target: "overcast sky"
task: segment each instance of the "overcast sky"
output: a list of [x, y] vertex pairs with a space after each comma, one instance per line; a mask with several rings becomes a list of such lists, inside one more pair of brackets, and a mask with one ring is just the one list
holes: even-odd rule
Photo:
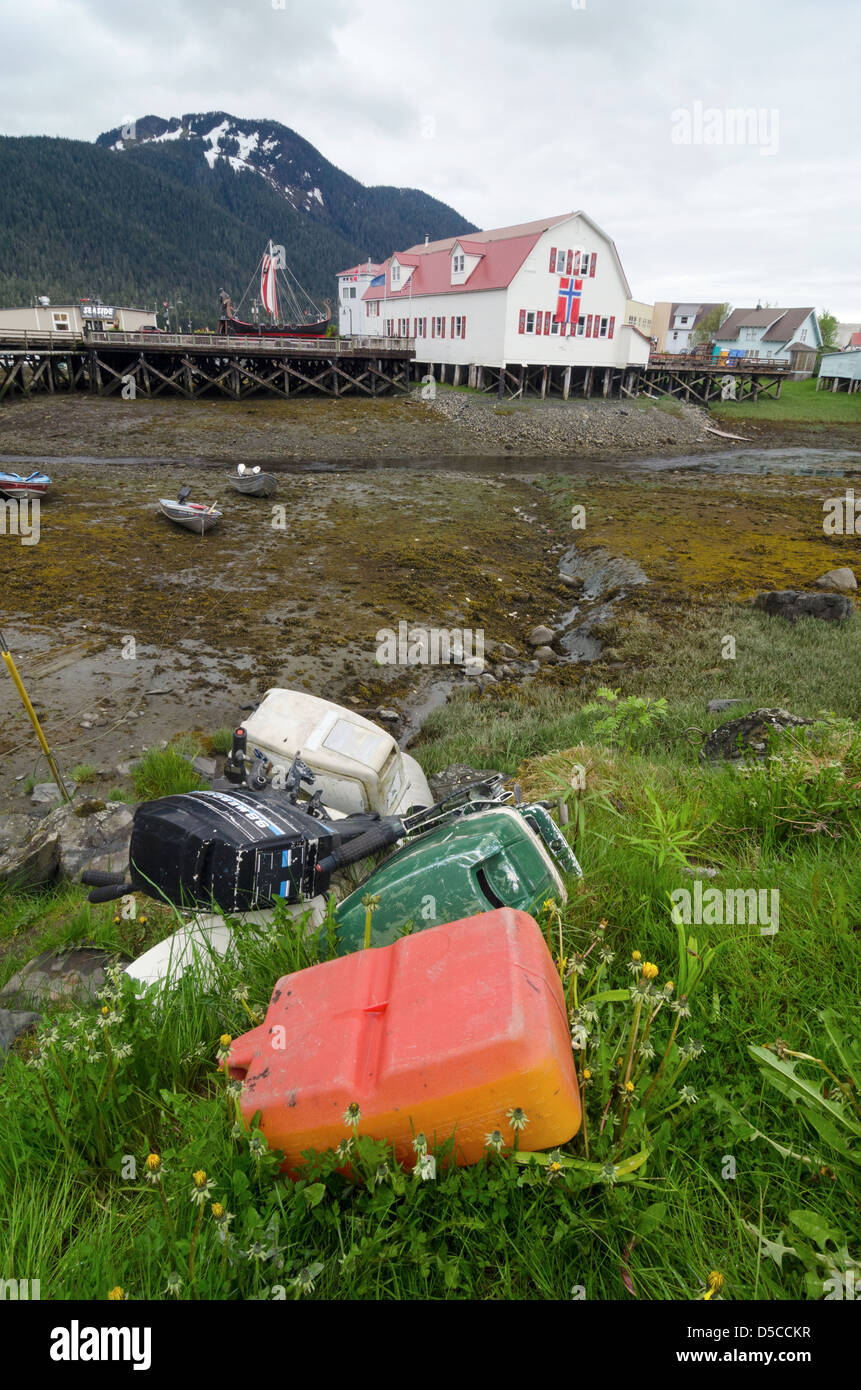
[[[635, 298], [827, 306], [841, 319], [861, 321], [861, 169], [859, 165], [861, 3], [856, 0], [494, 0], [96, 0], [0, 0], [0, 132], [58, 135], [87, 140], [134, 117], [213, 110], [278, 120], [307, 138], [332, 162], [364, 182], [420, 187], [484, 228], [583, 208], [615, 239]], [[753, 112], [740, 131], [731, 112]]]

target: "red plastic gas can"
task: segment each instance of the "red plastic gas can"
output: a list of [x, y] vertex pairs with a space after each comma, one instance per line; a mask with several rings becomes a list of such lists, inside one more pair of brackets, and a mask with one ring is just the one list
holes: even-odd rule
[[567, 1142], [579, 1129], [581, 1110], [563, 993], [559, 978], [537, 922], [525, 912], [502, 908], [400, 939], [389, 947], [358, 952], [282, 978], [275, 987], [265, 1022], [233, 1042], [228, 1061], [230, 1075], [245, 1080], [241, 1104], [246, 1121], [261, 1111], [261, 1127], [271, 1148], [283, 1150], [290, 1170], [300, 1164], [302, 1151], [331, 1148], [353, 1133], [343, 1114], [353, 1101], [362, 1112], [357, 1132], [393, 1142], [401, 1162], [415, 1162], [412, 1139], [423, 1131], [430, 1144], [454, 1137], [457, 1163], [474, 1163], [484, 1155], [487, 1134], [497, 1129], [513, 1147], [515, 1135], [506, 1112], [519, 1106], [528, 1120], [518, 1139], [521, 1149], [543, 1149]]

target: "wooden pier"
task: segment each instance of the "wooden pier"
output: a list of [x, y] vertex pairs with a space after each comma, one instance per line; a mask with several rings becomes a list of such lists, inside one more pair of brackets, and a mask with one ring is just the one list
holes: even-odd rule
[[576, 397], [631, 398], [641, 394], [676, 397], [691, 403], [705, 405], [724, 398], [725, 379], [730, 376], [734, 382], [732, 399], [739, 400], [769, 395], [780, 397], [783, 380], [791, 374], [789, 369], [776, 362], [765, 368], [754, 359], [745, 359], [738, 364], [716, 363], [712, 358], [652, 357], [646, 365], [613, 366], [506, 364], [501, 366], [444, 364], [428, 362], [416, 362], [414, 374], [418, 377], [470, 388], [505, 399], [530, 397], [570, 399]]
[[191, 399], [219, 396], [236, 401], [262, 395], [289, 397], [303, 393], [338, 397], [351, 394], [375, 397], [409, 390], [410, 365], [415, 355], [412, 339], [379, 337], [335, 338], [267, 338], [193, 334], [91, 332], [82, 337], [60, 332], [3, 331], [0, 335], [0, 398], [81, 391], [126, 399], [176, 395]]

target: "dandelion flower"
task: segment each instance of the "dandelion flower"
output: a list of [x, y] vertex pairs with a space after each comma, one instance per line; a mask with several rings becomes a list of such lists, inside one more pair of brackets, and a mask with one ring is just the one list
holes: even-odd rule
[[496, 1130], [486, 1135], [485, 1144], [485, 1148], [497, 1152], [501, 1152], [504, 1146], [504, 1140], [500, 1130]]
[[506, 1116], [509, 1121], [510, 1127], [516, 1131], [520, 1131], [526, 1128], [529, 1122], [526, 1113], [519, 1107], [513, 1107], [506, 1112]]
[[358, 1103], [354, 1101], [348, 1104], [343, 1116], [344, 1124], [349, 1127], [357, 1126], [361, 1119], [361, 1112]]
[[547, 1176], [549, 1182], [560, 1176], [565, 1169], [561, 1161], [561, 1155], [557, 1149], [549, 1154], [549, 1160], [547, 1170]]
[[232, 1035], [225, 1033], [219, 1039], [219, 1045], [217, 1051], [217, 1057], [219, 1061], [226, 1061], [229, 1056], [230, 1047], [232, 1042]]
[[267, 1248], [261, 1241], [254, 1241], [245, 1254], [247, 1259], [255, 1261], [259, 1263], [267, 1258]]
[[681, 1088], [679, 1095], [679, 1100], [689, 1105], [693, 1105], [698, 1102], [698, 1098], [692, 1087], [686, 1085]]
[[642, 958], [641, 953], [637, 950], [632, 951], [632, 961], [636, 962], [640, 962]]
[[164, 1171], [161, 1156], [155, 1153], [150, 1153], [147, 1157], [145, 1163], [146, 1170], [145, 1177], [148, 1182], [155, 1185], [161, 1182]]
[[249, 1140], [249, 1151], [252, 1158], [259, 1162], [265, 1153], [268, 1152], [268, 1146], [263, 1135], [256, 1131]]
[[677, 1015], [681, 1018], [686, 1018], [690, 1017], [690, 1008], [689, 1008], [686, 995], [682, 995], [677, 1001], [673, 1001], [670, 1006]]
[[304, 1267], [300, 1270], [298, 1275], [291, 1281], [294, 1287], [299, 1289], [303, 1293], [309, 1293], [314, 1291], [316, 1281], [325, 1266], [320, 1262], [316, 1262], [308, 1266]]
[[588, 1068], [583, 1071], [583, 1077], [584, 1081], [590, 1081], [592, 1077], [592, 1071]]
[[424, 1152], [419, 1155], [418, 1162], [413, 1170], [414, 1176], [419, 1177], [423, 1181], [434, 1180], [436, 1177], [436, 1158]]
[[183, 1281], [178, 1273], [174, 1272], [168, 1276], [165, 1293], [178, 1298], [183, 1286]]
[[646, 961], [643, 966], [642, 973], [643, 977], [648, 980], [652, 980], [656, 978], [659, 972], [658, 966], [651, 962]]
[[609, 1161], [603, 1164], [599, 1174], [601, 1181], [611, 1184], [615, 1184], [617, 1177], [616, 1168], [614, 1164]]
[[214, 1180], [208, 1179], [204, 1170], [197, 1170], [192, 1176], [192, 1186], [189, 1193], [189, 1198], [196, 1206], [201, 1206], [210, 1199], [214, 1186]]
[[336, 1157], [341, 1160], [346, 1160], [352, 1152], [353, 1142], [352, 1138], [347, 1138], [340, 1141], [335, 1150]]
[[626, 1093], [631, 1094], [635, 1091], [635, 1086], [633, 1082], [629, 1080], [625, 1084], [624, 1088]]
[[704, 1301], [708, 1301], [714, 1294], [719, 1293], [723, 1286], [724, 1282], [724, 1277], [718, 1270], [714, 1270], [709, 1273], [706, 1281], [707, 1291], [704, 1296]]
[[382, 1184], [388, 1177], [390, 1172], [388, 1162], [383, 1159], [377, 1166], [374, 1177], [375, 1184]]
[[107, 1299], [110, 1301], [124, 1301], [126, 1296], [124, 1290], [119, 1286], [115, 1286], [108, 1292]]
[[416, 1154], [420, 1156], [427, 1153], [427, 1141], [424, 1133], [420, 1133], [413, 1139], [413, 1147]]

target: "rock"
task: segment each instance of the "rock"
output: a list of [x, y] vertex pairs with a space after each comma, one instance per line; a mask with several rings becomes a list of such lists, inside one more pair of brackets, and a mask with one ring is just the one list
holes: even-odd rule
[[790, 589], [757, 593], [753, 607], [772, 616], [782, 617], [791, 623], [802, 617], [811, 617], [828, 621], [844, 621], [852, 615], [852, 605], [849, 598], [833, 593], [814, 593]]
[[846, 566], [825, 573], [815, 581], [816, 585], [822, 588], [843, 593], [849, 593], [857, 589], [858, 585], [852, 570]]
[[122, 762], [117, 764], [115, 769], [117, 774], [122, 777], [127, 777], [131, 775], [139, 760], [134, 760]]
[[700, 753], [701, 762], [719, 760], [738, 761], [751, 757], [763, 758], [767, 756], [770, 736], [788, 729], [798, 728], [811, 725], [812, 721], [798, 717], [783, 709], [762, 708], [721, 725], [707, 736]]
[[607, 662], [616, 663], [623, 663], [623, 658], [621, 652], [614, 647], [608, 647], [602, 653], [602, 659]]
[[491, 648], [496, 659], [510, 660], [517, 659], [518, 655], [517, 649], [508, 642], [494, 642]]
[[545, 646], [554, 640], [554, 632], [546, 626], [540, 625], [533, 628], [528, 635], [526, 640], [529, 645], [534, 648]]
[[38, 805], [48, 805], [61, 800], [61, 794], [57, 786], [53, 781], [35, 785], [31, 794], [31, 803]]
[[376, 710], [377, 718], [386, 722], [397, 723], [400, 718], [399, 712], [391, 708], [381, 707]]
[[193, 759], [192, 764], [193, 768], [204, 778], [211, 778], [216, 775], [217, 767], [217, 763], [215, 759], [199, 755]]
[[56, 837], [59, 842], [59, 858], [56, 866], [58, 877], [76, 880], [83, 868], [91, 868], [123, 870], [127, 862], [134, 809], [125, 803], [89, 802], [81, 806], [65, 805], [50, 812], [28, 843], [32, 853]]
[[0, 882], [5, 883], [13, 890], [23, 890], [38, 887], [53, 881], [59, 868], [60, 850], [60, 837], [56, 831], [46, 835], [40, 827], [31, 838], [9, 848], [0, 856]]
[[707, 703], [706, 709], [708, 713], [719, 713], [746, 701], [739, 699], [714, 699]]
[[557, 660], [557, 655], [549, 645], [543, 645], [535, 649], [533, 654], [536, 661], [543, 664], [549, 662], [553, 662]]
[[106, 983], [105, 967], [115, 963], [125, 965], [130, 963], [129, 959], [90, 945], [64, 951], [45, 951], [31, 960], [10, 978], [0, 994], [0, 1000], [10, 1004], [29, 1001], [46, 1004], [65, 998], [83, 1002], [94, 999]]
[[719, 872], [715, 867], [693, 864], [683, 866], [682, 872], [688, 876], [697, 877], [705, 877], [711, 879], [717, 878]]
[[0, 1065], [2, 1065], [2, 1055], [10, 1050], [15, 1040], [30, 1029], [40, 1021], [41, 1015], [35, 1012], [0, 1009]]
[[439, 802], [452, 792], [477, 782], [484, 781], [495, 776], [504, 775], [491, 770], [478, 770], [466, 764], [453, 764], [439, 772], [428, 777], [428, 784], [435, 803]]
[[0, 816], [0, 853], [12, 847], [23, 844], [39, 823], [37, 818], [19, 813], [12, 813]]

